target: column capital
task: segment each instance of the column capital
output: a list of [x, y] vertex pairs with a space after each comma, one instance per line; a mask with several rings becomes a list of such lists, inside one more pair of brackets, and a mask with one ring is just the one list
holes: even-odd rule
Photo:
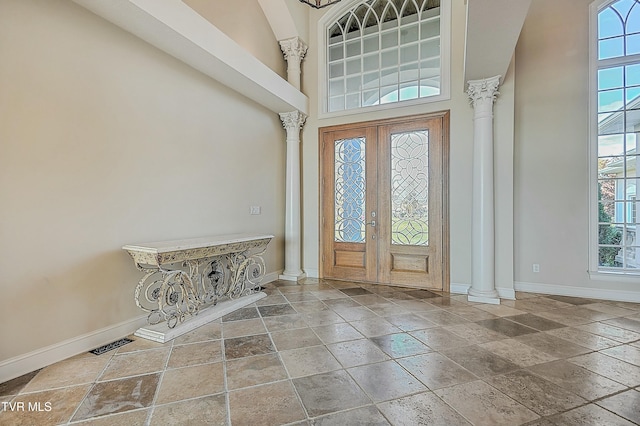
[[308, 48], [307, 44], [302, 41], [299, 37], [295, 37], [279, 41], [280, 46], [285, 58], [288, 63], [291, 59], [295, 59], [299, 64], [303, 60]]
[[491, 77], [491, 78], [476, 80], [472, 80], [468, 81], [468, 86], [467, 93], [474, 109], [479, 103], [487, 103], [488, 100], [492, 104], [499, 94], [498, 89], [500, 82], [500, 76]]
[[302, 127], [307, 117], [307, 115], [299, 111], [291, 111], [293, 112], [281, 113], [279, 115], [281, 120], [284, 127], [287, 132], [292, 131], [299, 131]]

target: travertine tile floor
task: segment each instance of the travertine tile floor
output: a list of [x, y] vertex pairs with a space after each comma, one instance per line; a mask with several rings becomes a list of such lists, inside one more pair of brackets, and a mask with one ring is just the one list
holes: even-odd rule
[[421, 290], [331, 281], [307, 280], [301, 285], [276, 281], [265, 286], [268, 297], [164, 345], [140, 339], [101, 356], [85, 353], [0, 385], [0, 402], [39, 402], [43, 411], [5, 411], [0, 414], [1, 425], [165, 425], [176, 424], [253, 425], [309, 424], [318, 425], [621, 425], [640, 424], [640, 304], [518, 293], [516, 301], [504, 301], [500, 306], [466, 303], [466, 296], [442, 294]]

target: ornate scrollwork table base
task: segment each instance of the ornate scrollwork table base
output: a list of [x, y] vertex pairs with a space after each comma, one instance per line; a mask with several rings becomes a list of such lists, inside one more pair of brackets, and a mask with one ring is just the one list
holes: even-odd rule
[[256, 235], [238, 234], [231, 235], [130, 245], [123, 247], [132, 257], [136, 266], [143, 274], [135, 290], [135, 304], [148, 314], [147, 319], [149, 326], [139, 329], [135, 335], [163, 343], [253, 302], [267, 296], [255, 290], [265, 275], [265, 264], [262, 256], [273, 235]]

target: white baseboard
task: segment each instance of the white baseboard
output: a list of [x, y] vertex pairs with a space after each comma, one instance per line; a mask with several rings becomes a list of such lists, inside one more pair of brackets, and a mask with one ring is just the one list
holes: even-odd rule
[[598, 299], [615, 301], [619, 301], [640, 303], [640, 291], [632, 291], [616, 290], [600, 288], [590, 288], [569, 286], [553, 284], [548, 284], [524, 282], [515, 282], [515, 290], [519, 291], [546, 294]]
[[147, 314], [70, 339], [15, 357], [0, 362], [0, 383], [2, 383], [28, 373], [87, 351], [132, 334], [137, 329], [146, 324]]
[[[147, 324], [147, 313], [138, 317], [82, 335], [24, 354], [0, 362], [0, 384], [7, 381], [87, 351], [132, 334], [138, 329]], [[265, 284], [277, 280], [279, 275], [283, 271], [275, 271], [265, 275], [261, 283]]]
[[[468, 294], [468, 291], [471, 286], [468, 284], [454, 283], [450, 283], [450, 292], [453, 294]], [[500, 299], [515, 300], [515, 289], [503, 288], [498, 287], [496, 290]]]
[[266, 274], [263, 278], [260, 284], [265, 284], [278, 280], [280, 275], [283, 271], [284, 270], [278, 270], [280, 271], [276, 271]]
[[455, 294], [467, 294], [470, 287], [470, 285], [469, 284], [455, 283], [451, 282], [450, 285], [450, 293]]
[[320, 278], [319, 275], [319, 270], [317, 269], [309, 269], [305, 268], [304, 270], [308, 278]]

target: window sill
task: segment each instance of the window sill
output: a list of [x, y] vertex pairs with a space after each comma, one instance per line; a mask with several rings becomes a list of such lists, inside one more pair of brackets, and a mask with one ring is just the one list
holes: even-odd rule
[[629, 282], [636, 283], [640, 282], [640, 270], [637, 272], [622, 272], [606, 271], [608, 272], [600, 271], [589, 271], [589, 276], [591, 280], [598, 281], [621, 282]]

